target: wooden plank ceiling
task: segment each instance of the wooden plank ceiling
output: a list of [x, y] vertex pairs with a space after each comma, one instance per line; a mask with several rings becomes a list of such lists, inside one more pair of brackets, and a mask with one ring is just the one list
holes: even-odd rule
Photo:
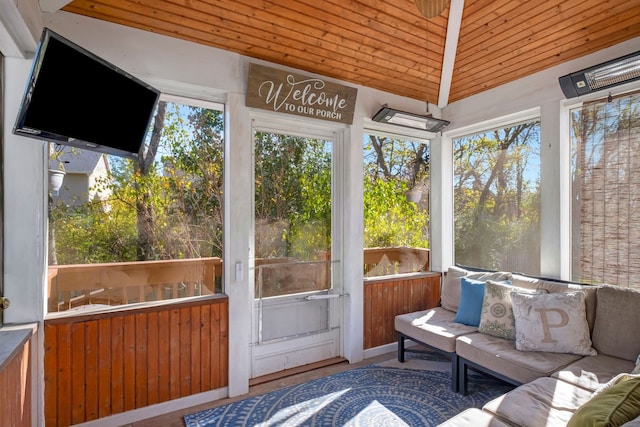
[[[449, 7], [440, 16], [427, 20], [421, 15], [413, 0], [93, 0], [74, 0], [62, 10], [207, 45], [313, 73], [437, 104], [449, 14]], [[640, 0], [544, 0], [465, 0], [448, 102], [453, 102], [567, 61], [627, 40], [640, 35]]]

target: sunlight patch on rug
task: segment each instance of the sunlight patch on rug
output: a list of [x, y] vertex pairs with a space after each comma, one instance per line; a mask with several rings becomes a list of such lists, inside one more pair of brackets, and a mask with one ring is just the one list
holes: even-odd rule
[[326, 377], [188, 415], [184, 417], [187, 427], [224, 426], [268, 427], [281, 426], [293, 427], [302, 426], [435, 426], [467, 408], [483, 406], [487, 402], [513, 388], [503, 383], [482, 377], [474, 377], [469, 384], [469, 394], [464, 396], [451, 392], [451, 376], [449, 372], [390, 368], [373, 365], [346, 371]]

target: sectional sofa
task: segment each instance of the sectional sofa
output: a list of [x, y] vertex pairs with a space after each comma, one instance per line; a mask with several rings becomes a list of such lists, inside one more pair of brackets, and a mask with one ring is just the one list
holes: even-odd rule
[[[470, 409], [446, 422], [446, 426], [550, 426], [614, 425], [640, 426], [640, 374], [640, 365], [636, 366], [640, 353], [640, 291], [607, 285], [593, 286], [533, 278], [506, 272], [479, 272], [451, 266], [442, 281], [441, 306], [432, 309], [400, 315], [395, 318], [395, 327], [398, 334], [398, 359], [403, 363], [406, 352], [416, 351], [405, 345], [407, 340], [425, 345], [451, 358], [452, 390], [466, 395], [469, 369], [487, 373], [517, 386], [514, 390], [488, 403], [481, 409]], [[600, 418], [615, 418], [618, 423], [594, 423]], [[575, 424], [586, 412], [591, 422]], [[593, 412], [596, 405], [602, 413]]]

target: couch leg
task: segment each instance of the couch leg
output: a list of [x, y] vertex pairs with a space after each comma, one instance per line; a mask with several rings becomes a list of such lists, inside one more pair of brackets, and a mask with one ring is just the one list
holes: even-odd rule
[[458, 380], [459, 374], [459, 366], [457, 354], [453, 353], [451, 357], [451, 366], [452, 382], [451, 386], [454, 393], [459, 393], [459, 384]]
[[466, 396], [468, 391], [467, 384], [468, 386], [468, 367], [466, 363], [465, 363], [463, 359], [459, 358], [458, 367], [458, 392], [464, 396]]
[[405, 360], [405, 338], [403, 334], [402, 333], [398, 333], [398, 361], [404, 364]]

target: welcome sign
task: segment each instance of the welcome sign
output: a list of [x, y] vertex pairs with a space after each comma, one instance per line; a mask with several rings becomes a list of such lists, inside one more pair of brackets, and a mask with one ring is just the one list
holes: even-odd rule
[[349, 124], [352, 124], [357, 92], [356, 88], [341, 85], [316, 78], [274, 69], [256, 64], [250, 63], [249, 68], [246, 106], [273, 111]]

